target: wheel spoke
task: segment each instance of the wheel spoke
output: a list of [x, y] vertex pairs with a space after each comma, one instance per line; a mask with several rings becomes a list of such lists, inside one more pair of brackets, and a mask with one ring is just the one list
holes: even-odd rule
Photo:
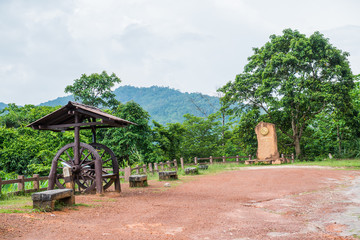
[[88, 158], [91, 154], [91, 153], [90, 151], [82, 161], [81, 160], [80, 167], [85, 161], [85, 160], [89, 159]]
[[69, 161], [72, 161], [72, 159], [69, 153], [68, 154], [68, 149], [66, 149], [65, 152], [69, 159]]

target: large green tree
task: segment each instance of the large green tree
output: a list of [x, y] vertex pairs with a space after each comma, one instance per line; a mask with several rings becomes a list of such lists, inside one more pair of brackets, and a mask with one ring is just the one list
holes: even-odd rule
[[114, 115], [137, 124], [135, 125], [130, 125], [124, 128], [110, 128], [107, 130], [102, 138], [101, 143], [111, 148], [119, 159], [125, 160], [130, 164], [137, 162], [138, 163], [145, 163], [154, 161], [152, 154], [152, 135], [149, 123], [150, 115], [138, 104], [132, 101], [120, 105], [113, 112]]
[[122, 81], [113, 73], [109, 76], [105, 70], [101, 74], [95, 73], [88, 76], [85, 74], [82, 75], [80, 79], [75, 79], [73, 85], [68, 85], [65, 89], [65, 93], [69, 93], [73, 94], [76, 101], [80, 101], [85, 104], [90, 105], [97, 107], [106, 107], [115, 108], [119, 103], [115, 98], [115, 94], [110, 89], [115, 86], [116, 83], [120, 83]]
[[164, 159], [160, 159], [166, 161], [166, 160], [179, 159], [182, 155], [181, 148], [182, 142], [184, 138], [183, 136], [185, 129], [183, 125], [179, 123], [168, 123], [164, 126], [157, 122], [153, 121], [154, 126], [153, 129], [153, 138], [154, 144], [158, 151], [160, 156], [164, 156]]
[[338, 49], [329, 43], [328, 39], [317, 31], [308, 38], [296, 30], [286, 29], [281, 36], [270, 35], [270, 41], [260, 48], [254, 48], [254, 54], [248, 58], [249, 62], [244, 68], [244, 72], [236, 76], [235, 81], [228, 83], [218, 91], [225, 93], [223, 100], [226, 104], [246, 103], [250, 106], [258, 108], [285, 134], [290, 138], [295, 149], [296, 154], [299, 158], [301, 154], [300, 142], [306, 128], [316, 116], [325, 110], [338, 109], [345, 111], [350, 108], [351, 99], [349, 93], [354, 86], [353, 77], [347, 58], [349, 54]]

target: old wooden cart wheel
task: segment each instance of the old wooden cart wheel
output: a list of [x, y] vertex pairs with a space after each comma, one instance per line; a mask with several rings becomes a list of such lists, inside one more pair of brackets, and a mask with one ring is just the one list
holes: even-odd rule
[[111, 149], [104, 145], [99, 143], [91, 143], [90, 145], [95, 148], [98, 152], [102, 161], [102, 166], [103, 176], [102, 181], [103, 179], [103, 189], [105, 190], [109, 188], [115, 181], [119, 181], [118, 174], [119, 176], [119, 168], [117, 159], [114, 153]]
[[69, 167], [72, 169], [73, 177], [77, 189], [81, 192], [86, 193], [90, 192], [95, 189], [95, 181], [96, 177], [95, 170], [95, 160], [100, 159], [100, 155], [95, 148], [88, 144], [80, 143], [80, 154], [79, 165], [76, 165], [74, 161], [74, 151], [75, 143], [71, 143], [66, 145], [58, 151], [56, 155], [53, 160], [53, 164], [57, 164], [56, 169], [56, 185], [60, 188], [65, 188], [65, 183], [63, 173], [63, 167]]

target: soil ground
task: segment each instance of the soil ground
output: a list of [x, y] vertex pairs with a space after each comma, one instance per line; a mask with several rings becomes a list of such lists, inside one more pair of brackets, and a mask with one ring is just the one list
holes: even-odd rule
[[122, 190], [120, 194], [109, 192], [103, 196], [91, 195], [76, 195], [76, 203], [81, 205], [74, 208], [66, 208], [61, 211], [6, 214], [0, 214], [0, 239], [167, 239], [272, 239], [354, 239], [360, 235], [360, 171], [336, 170], [328, 168], [279, 166], [281, 167], [252, 167], [210, 175], [186, 176], [177, 181], [170, 181], [171, 187], [164, 187], [164, 181], [149, 181], [149, 186], [145, 188], [129, 188], [127, 184], [122, 184]]

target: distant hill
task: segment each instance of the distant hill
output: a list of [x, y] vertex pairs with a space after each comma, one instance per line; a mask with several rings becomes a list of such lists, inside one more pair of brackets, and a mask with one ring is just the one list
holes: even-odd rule
[[[113, 91], [120, 102], [125, 103], [132, 100], [140, 105], [150, 114], [151, 118], [158, 122], [163, 124], [167, 123], [182, 122], [184, 114], [189, 113], [198, 116], [205, 116], [216, 112], [220, 107], [219, 98], [210, 96], [199, 93], [183, 93], [177, 90], [166, 87], [156, 87], [158, 86], [146, 87], [122, 86]], [[44, 106], [52, 106], [65, 105], [68, 101], [72, 101], [74, 100], [72, 96], [65, 96], [67, 97], [62, 97], [40, 104]]]
[[55, 98], [57, 99], [52, 100], [39, 104], [41, 106], [53, 106], [51, 107], [58, 106], [62, 106], [66, 104], [70, 101], [74, 101], [74, 97], [71, 95], [69, 96], [61, 97]]
[[7, 107], [7, 104], [6, 104], [2, 102], [0, 102], [0, 110], [1, 110]]

